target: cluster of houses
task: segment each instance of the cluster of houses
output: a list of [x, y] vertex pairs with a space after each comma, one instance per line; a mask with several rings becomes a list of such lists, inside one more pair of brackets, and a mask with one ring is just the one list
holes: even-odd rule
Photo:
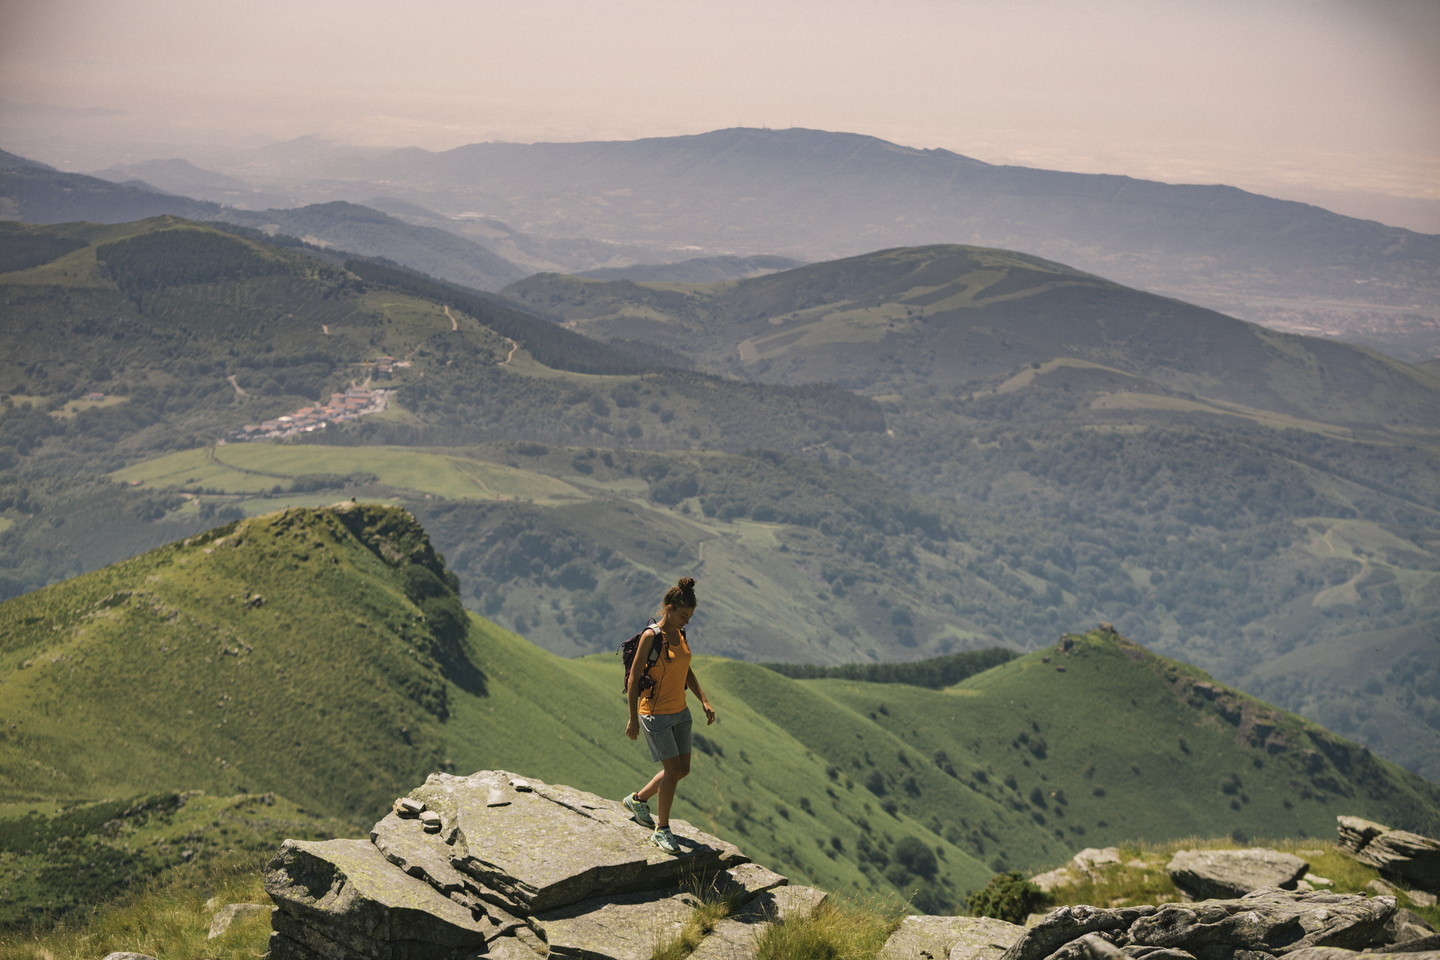
[[391, 390], [374, 390], [364, 387], [351, 387], [342, 393], [332, 393], [329, 402], [323, 405], [301, 407], [293, 414], [242, 427], [227, 434], [219, 443], [276, 439], [325, 429], [329, 423], [345, 422], [367, 414], [379, 412], [386, 408]]

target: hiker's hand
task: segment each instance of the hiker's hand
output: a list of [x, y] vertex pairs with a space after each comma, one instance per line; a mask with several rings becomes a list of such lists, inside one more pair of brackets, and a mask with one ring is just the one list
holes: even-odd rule
[[632, 740], [636, 740], [639, 733], [639, 723], [637, 718], [631, 717], [627, 723], [626, 732], [627, 737]]
[[707, 725], [710, 725], [714, 723], [716, 719], [715, 711], [708, 701], [702, 701], [702, 707], [706, 716]]

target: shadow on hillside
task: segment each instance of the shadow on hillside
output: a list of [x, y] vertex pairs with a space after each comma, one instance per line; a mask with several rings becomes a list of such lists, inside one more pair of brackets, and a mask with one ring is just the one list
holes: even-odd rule
[[488, 696], [487, 678], [484, 672], [472, 662], [463, 650], [453, 648], [440, 660], [446, 677], [467, 693], [480, 697]]

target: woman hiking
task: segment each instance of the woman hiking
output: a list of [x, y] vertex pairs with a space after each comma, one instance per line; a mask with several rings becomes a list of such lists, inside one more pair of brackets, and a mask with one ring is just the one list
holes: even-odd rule
[[[692, 656], [684, 630], [696, 607], [693, 578], [682, 578], [665, 593], [656, 623], [644, 630], [631, 667], [627, 689], [629, 713], [626, 735], [634, 741], [642, 728], [653, 759], [663, 766], [647, 785], [621, 801], [640, 825], [654, 830], [651, 841], [666, 852], [680, 851], [668, 823], [677, 783], [689, 774], [692, 752], [692, 720], [686, 701], [686, 688], [692, 690], [699, 699], [709, 725], [717, 718], [690, 666]], [[647, 801], [658, 794], [658, 820], [652, 819]], [[648, 674], [654, 685], [642, 694], [641, 676]], [[659, 655], [655, 663], [646, 670], [652, 651], [658, 645]]]

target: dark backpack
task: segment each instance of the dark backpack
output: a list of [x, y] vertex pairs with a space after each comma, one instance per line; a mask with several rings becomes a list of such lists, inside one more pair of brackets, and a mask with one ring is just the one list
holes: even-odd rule
[[[644, 634], [657, 623], [652, 616], [644, 629], [621, 644], [618, 649], [624, 668], [624, 685], [621, 691], [628, 696], [631, 669]], [[661, 630], [654, 630], [657, 642], [652, 642], [650, 653], [639, 680], [639, 689], [642, 699], [652, 695], [655, 682], [648, 674], [649, 669], [657, 662], [668, 644]]]

